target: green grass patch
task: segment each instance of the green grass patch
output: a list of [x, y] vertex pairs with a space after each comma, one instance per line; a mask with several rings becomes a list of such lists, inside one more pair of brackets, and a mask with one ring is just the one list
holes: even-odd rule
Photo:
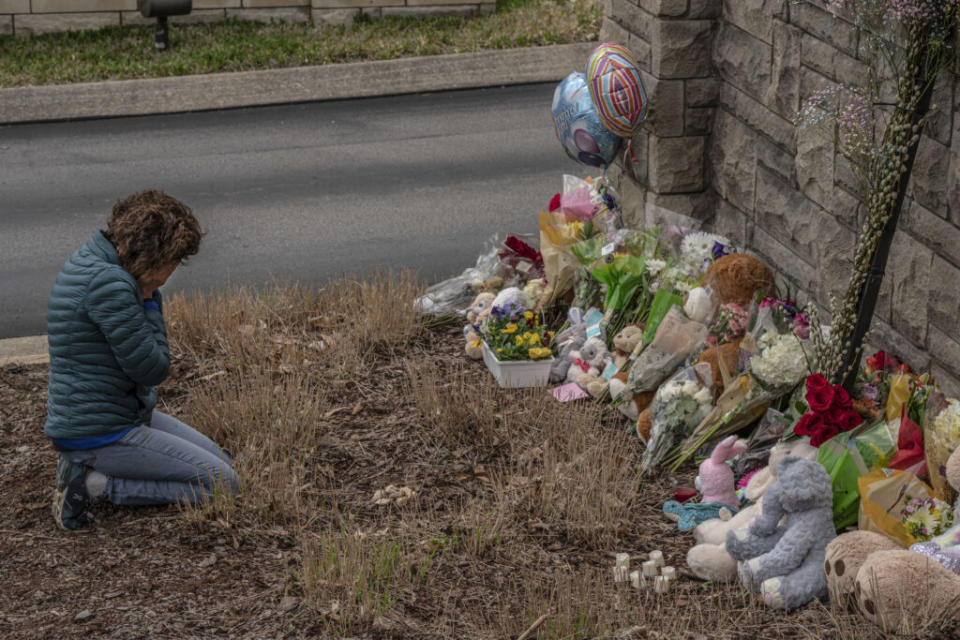
[[165, 52], [154, 51], [152, 26], [120, 27], [28, 37], [0, 36], [0, 87], [9, 87], [238, 71], [467, 52], [482, 50], [561, 44], [596, 40], [603, 10], [598, 0], [498, 0], [495, 13], [470, 17], [449, 17], [360, 19], [348, 26], [332, 26], [318, 29], [309, 24], [261, 23], [231, 19], [215, 24], [171, 25], [171, 49]]

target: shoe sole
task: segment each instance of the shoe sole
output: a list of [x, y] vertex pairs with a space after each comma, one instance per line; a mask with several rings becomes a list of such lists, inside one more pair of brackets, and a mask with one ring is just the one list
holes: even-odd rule
[[75, 530], [86, 524], [93, 523], [93, 518], [85, 508], [79, 515], [72, 519], [68, 520], [64, 520], [63, 513], [70, 490], [68, 486], [67, 477], [72, 464], [62, 464], [58, 462], [56, 484], [54, 501], [52, 507], [52, 513], [55, 524], [60, 530], [69, 531]]

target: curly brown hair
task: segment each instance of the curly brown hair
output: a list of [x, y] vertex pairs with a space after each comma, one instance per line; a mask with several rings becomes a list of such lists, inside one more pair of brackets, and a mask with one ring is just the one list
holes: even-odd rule
[[198, 252], [203, 232], [190, 207], [158, 190], [145, 190], [133, 194], [116, 203], [109, 218], [105, 235], [117, 250], [121, 266], [138, 280], [146, 273], [173, 263], [179, 263]]

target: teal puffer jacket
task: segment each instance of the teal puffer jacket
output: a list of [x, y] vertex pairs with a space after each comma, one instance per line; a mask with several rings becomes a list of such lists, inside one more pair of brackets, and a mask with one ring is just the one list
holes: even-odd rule
[[[49, 382], [47, 399], [48, 414], [43, 433], [51, 438], [81, 438], [107, 434], [147, 423], [156, 403], [156, 391], [152, 388], [168, 376], [169, 352], [162, 312], [145, 308], [137, 281], [120, 265], [116, 250], [102, 232], [98, 232], [68, 259], [57, 278], [49, 300], [47, 320], [50, 360]], [[153, 297], [161, 304], [158, 291]]]

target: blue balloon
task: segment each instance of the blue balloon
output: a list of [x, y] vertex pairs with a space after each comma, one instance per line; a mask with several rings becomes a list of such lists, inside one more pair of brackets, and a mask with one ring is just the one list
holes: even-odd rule
[[553, 99], [552, 111], [556, 134], [566, 152], [573, 159], [589, 166], [606, 167], [614, 160], [622, 139], [610, 131], [604, 126], [597, 113], [589, 94], [589, 88], [585, 74], [581, 72], [572, 72], [556, 88]]

